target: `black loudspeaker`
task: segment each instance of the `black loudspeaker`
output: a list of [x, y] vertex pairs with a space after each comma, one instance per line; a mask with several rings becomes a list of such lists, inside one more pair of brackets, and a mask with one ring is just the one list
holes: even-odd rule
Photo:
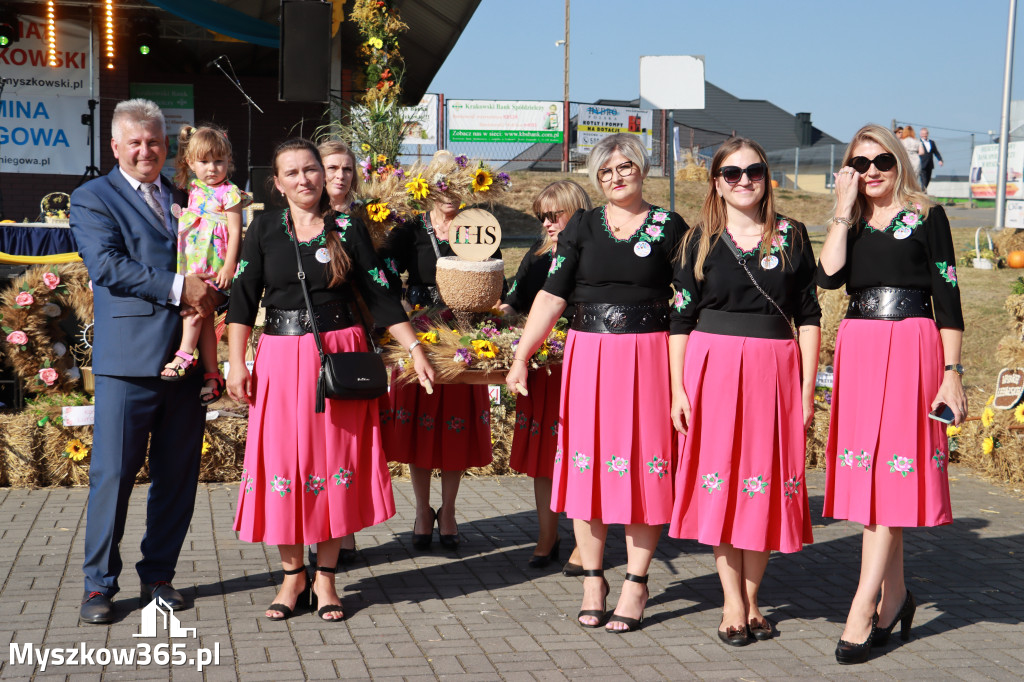
[[315, 0], [282, 0], [280, 19], [279, 71], [279, 101], [325, 102], [329, 100], [331, 60], [332, 3]]
[[275, 192], [273, 185], [273, 168], [270, 166], [254, 166], [252, 169], [251, 184], [252, 194], [254, 202], [264, 204], [268, 210], [273, 206], [273, 196]]

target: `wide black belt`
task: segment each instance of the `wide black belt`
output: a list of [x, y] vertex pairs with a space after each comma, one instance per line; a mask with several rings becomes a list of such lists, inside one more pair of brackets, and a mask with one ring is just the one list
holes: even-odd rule
[[850, 293], [850, 300], [846, 318], [853, 319], [899, 320], [916, 317], [934, 318], [929, 292], [923, 290], [892, 287], [870, 287]]
[[667, 303], [625, 305], [577, 303], [571, 326], [573, 330], [584, 332], [622, 334], [637, 334], [669, 331], [669, 308]]
[[441, 305], [442, 301], [437, 287], [433, 285], [417, 284], [410, 284], [406, 290], [406, 299], [413, 306], [417, 305], [424, 306]]
[[793, 339], [793, 333], [788, 321], [780, 315], [730, 312], [710, 309], [702, 309], [694, 331], [724, 335], [783, 340]]
[[[264, 334], [284, 336], [300, 336], [312, 332], [308, 311], [304, 309], [291, 310], [267, 307], [265, 317]], [[356, 324], [351, 312], [347, 303], [340, 301], [313, 307], [319, 332], [325, 332], [348, 328]]]

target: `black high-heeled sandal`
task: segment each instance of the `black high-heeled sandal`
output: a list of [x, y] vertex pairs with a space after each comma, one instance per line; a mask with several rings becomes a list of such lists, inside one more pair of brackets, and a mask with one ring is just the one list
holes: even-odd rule
[[[318, 604], [318, 597], [315, 591], [310, 584], [310, 609], [316, 611], [320, 619], [327, 622], [340, 622], [344, 620], [344, 610], [341, 604], [326, 604], [317, 608]], [[315, 571], [333, 574], [337, 573], [337, 567], [331, 567], [317, 566]], [[324, 618], [325, 615], [331, 613], [341, 613], [343, 617], [334, 619], [328, 618]]]
[[440, 530], [440, 516], [443, 506], [438, 508], [436, 515], [438, 530], [440, 544], [446, 549], [451, 550], [457, 549], [461, 541], [458, 531], [454, 534], [442, 534]]
[[912, 623], [916, 610], [916, 601], [908, 588], [905, 599], [899, 611], [890, 625], [884, 628], [877, 628], [872, 639], [872, 646], [878, 647], [887, 644], [893, 629], [898, 621], [900, 624], [900, 637], [902, 641], [908, 641], [910, 637], [910, 632]]
[[414, 549], [421, 550], [425, 550], [430, 549], [432, 542], [434, 527], [437, 520], [438, 513], [433, 508], [429, 508], [432, 516], [430, 529], [429, 533], [424, 534], [420, 534], [413, 532], [412, 537], [412, 545]]
[[[601, 577], [603, 582], [605, 592], [602, 600], [603, 604], [603, 608], [599, 610], [595, 609], [580, 610], [577, 615], [577, 621], [580, 626], [588, 628], [596, 628], [600, 627], [604, 624], [607, 613], [604, 604], [610, 591], [610, 587], [607, 580], [604, 576], [604, 569], [596, 569], [594, 570], [584, 570], [582, 574], [584, 578], [589, 577]], [[594, 617], [598, 619], [598, 622], [594, 624], [589, 624], [578, 621], [582, 617]]]
[[540, 569], [547, 567], [551, 562], [559, 560], [560, 537], [558, 538], [552, 546], [548, 554], [544, 555], [538, 555], [534, 554], [528, 562], [528, 567]]
[[835, 650], [835, 655], [837, 662], [844, 665], [865, 663], [868, 660], [873, 640], [877, 630], [877, 622], [878, 618], [877, 614], [873, 614], [871, 622], [872, 626], [867, 639], [861, 643], [853, 643], [840, 639]]
[[[311, 582], [307, 574], [306, 577], [306, 584], [304, 588], [297, 597], [295, 603], [291, 606], [276, 602], [269, 605], [266, 610], [271, 611], [277, 611], [283, 614], [279, 617], [271, 616], [265, 616], [272, 621], [282, 621], [291, 617], [302, 603], [307, 601], [308, 597], [307, 593], [311, 588]], [[286, 575], [295, 575], [301, 573], [305, 574], [306, 570], [306, 566], [304, 565], [296, 569], [282, 571]]]
[[[627, 627], [623, 629], [613, 629], [606, 626], [605, 631], [613, 633], [620, 634], [633, 631], [638, 630], [643, 620], [643, 609], [639, 618], [637, 619], [617, 615], [613, 613], [609, 618], [607, 623], [618, 622], [624, 623]], [[649, 591], [647, 587], [649, 575], [639, 576], [627, 572], [624, 579], [638, 583], [643, 584], [646, 596], [645, 601], [646, 608], [646, 599], [649, 599]]]

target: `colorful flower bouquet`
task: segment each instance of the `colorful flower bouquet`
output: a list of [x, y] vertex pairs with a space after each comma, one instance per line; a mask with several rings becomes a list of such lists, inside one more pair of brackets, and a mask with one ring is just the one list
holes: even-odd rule
[[[458, 317], [447, 308], [422, 308], [410, 314], [411, 321], [435, 369], [437, 383], [499, 383], [504, 380], [502, 375], [510, 369], [526, 318], [519, 315], [504, 315], [498, 310]], [[533, 369], [561, 364], [563, 358], [568, 322], [563, 318], [558, 321], [541, 346], [530, 359], [529, 366]], [[383, 338], [381, 342], [386, 363], [397, 366], [401, 371], [399, 379], [403, 381], [415, 381], [416, 377], [407, 350], [392, 338]]]

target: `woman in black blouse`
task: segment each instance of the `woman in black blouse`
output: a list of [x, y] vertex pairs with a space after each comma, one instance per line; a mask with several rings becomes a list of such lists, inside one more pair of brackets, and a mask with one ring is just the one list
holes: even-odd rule
[[[533, 568], [543, 568], [558, 558], [560, 540], [558, 536], [558, 515], [551, 510], [552, 475], [558, 434], [558, 403], [561, 387], [561, 366], [531, 370], [528, 375], [528, 396], [517, 395], [515, 430], [510, 456], [510, 467], [533, 478], [539, 529], [538, 543], [528, 564]], [[591, 210], [591, 201], [583, 188], [571, 180], [562, 180], [550, 184], [539, 192], [533, 203], [533, 209], [544, 230], [542, 238], [532, 245], [523, 258], [516, 276], [501, 307], [503, 311], [528, 313], [537, 294], [545, 282], [559, 234], [563, 231], [571, 216], [579, 210]], [[574, 551], [565, 569], [566, 575], [582, 575], [582, 568], [579, 564], [578, 549]], [[562, 314], [571, 320], [575, 308], [570, 304]]]
[[[433, 379], [433, 371], [422, 349], [413, 348], [416, 337], [399, 302], [387, 294], [388, 283], [364, 225], [345, 214], [331, 211], [324, 188], [324, 169], [316, 146], [304, 139], [291, 139], [278, 147], [274, 156], [274, 184], [287, 200], [287, 210], [263, 212], [247, 229], [227, 317], [231, 368], [227, 383], [231, 398], [250, 404], [250, 418], [235, 526], [242, 540], [278, 545], [285, 574], [279, 593], [265, 614], [271, 621], [288, 618], [308, 590], [322, 620], [340, 621], [344, 614], [333, 582], [341, 537], [389, 518], [395, 513], [389, 475], [380, 441], [376, 401], [328, 400], [325, 413], [315, 413], [315, 389], [320, 367], [318, 351], [309, 329], [304, 299], [296, 271], [295, 240], [298, 245], [325, 352], [366, 351], [365, 331], [352, 314], [353, 286], [357, 287], [375, 317], [408, 349], [421, 382]], [[245, 365], [245, 352], [261, 300], [267, 312], [251, 375]], [[311, 585], [302, 562], [302, 544], [316, 544], [320, 561]]]
[[[408, 464], [417, 508], [412, 537], [412, 547], [422, 550], [430, 548], [436, 521], [441, 545], [453, 551], [460, 543], [455, 514], [455, 504], [462, 476], [467, 468], [487, 466], [492, 458], [490, 431], [490, 402], [485, 385], [440, 385], [430, 395], [415, 384], [393, 384], [389, 395], [381, 400], [382, 431], [387, 459]], [[408, 272], [405, 300], [412, 306], [442, 305], [436, 286], [436, 262], [439, 257], [455, 255], [448, 242], [450, 224], [459, 211], [458, 203], [436, 203], [427, 213], [392, 229], [380, 253], [390, 272], [394, 286], [400, 286], [400, 273]], [[433, 468], [441, 470], [441, 506], [435, 511], [430, 504], [430, 479]]]
[[918, 185], [905, 149], [886, 128], [868, 124], [853, 137], [836, 178], [836, 207], [818, 265], [817, 283], [832, 290], [844, 285], [852, 298], [837, 336], [831, 425], [827, 450], [827, 477], [824, 516], [864, 523], [860, 581], [835, 656], [841, 664], [867, 661], [871, 647], [885, 644], [898, 621], [902, 639], [908, 639], [916, 604], [903, 579], [903, 527], [946, 525], [952, 521], [947, 468], [949, 452], [944, 424], [929, 418], [928, 412], [944, 404], [951, 410], [954, 423], [960, 424], [968, 411], [960, 361], [963, 321], [951, 233], [943, 208], [933, 205]]
[[[702, 209], [700, 225], [686, 235], [682, 252], [682, 267], [676, 279], [670, 355], [672, 371], [672, 419], [682, 435], [670, 536], [712, 544], [724, 596], [723, 619], [717, 635], [727, 644], [741, 646], [773, 637], [772, 624], [759, 612], [758, 592], [771, 551], [798, 552], [812, 537], [805, 481], [805, 428], [811, 423], [820, 334], [820, 310], [815, 295], [813, 254], [804, 225], [776, 214], [765, 151], [753, 140], [733, 138], [720, 145], [710, 166], [709, 190]], [[793, 319], [799, 331], [796, 341], [789, 321]]]
[[594, 146], [587, 163], [591, 180], [609, 200], [603, 208], [577, 212], [560, 235], [543, 290], [537, 294], [506, 381], [510, 389], [528, 381], [527, 363], [570, 302], [576, 305], [564, 355], [558, 448], [553, 476], [552, 509], [574, 518], [574, 530], [584, 569], [584, 596], [578, 620], [583, 627], [599, 627], [606, 619], [604, 605], [610, 589], [601, 569], [608, 523], [626, 525], [628, 566], [617, 606], [605, 629], [621, 633], [638, 628], [649, 594], [647, 572], [664, 523], [671, 517], [674, 435], [667, 408], [670, 402], [668, 355], [669, 307], [674, 255], [687, 226], [679, 216], [651, 205], [643, 197], [643, 183], [651, 164], [637, 136], [626, 133], [609, 136]]

